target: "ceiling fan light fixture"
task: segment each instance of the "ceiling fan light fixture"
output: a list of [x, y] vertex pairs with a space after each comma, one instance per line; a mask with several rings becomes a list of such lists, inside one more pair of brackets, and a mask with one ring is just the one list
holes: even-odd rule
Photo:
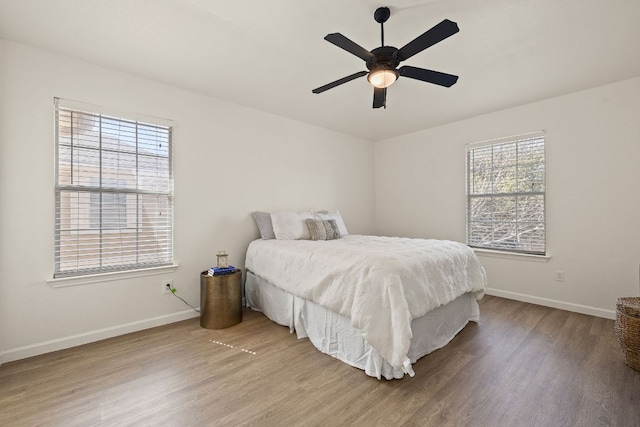
[[398, 73], [395, 69], [391, 69], [381, 68], [370, 72], [367, 78], [370, 84], [377, 88], [387, 88], [396, 81], [398, 77]]

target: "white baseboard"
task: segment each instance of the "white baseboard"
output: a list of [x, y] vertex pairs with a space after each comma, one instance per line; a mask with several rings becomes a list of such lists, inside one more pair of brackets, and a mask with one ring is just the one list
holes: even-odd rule
[[539, 297], [513, 292], [489, 288], [487, 288], [486, 294], [539, 305], [570, 311], [609, 319], [616, 319], [616, 314], [615, 310], [610, 310], [566, 302], [562, 301]]
[[184, 320], [199, 316], [199, 313], [192, 310], [186, 310], [178, 312], [139, 321], [88, 332], [43, 342], [15, 348], [0, 352], [0, 364], [69, 348], [118, 336]]

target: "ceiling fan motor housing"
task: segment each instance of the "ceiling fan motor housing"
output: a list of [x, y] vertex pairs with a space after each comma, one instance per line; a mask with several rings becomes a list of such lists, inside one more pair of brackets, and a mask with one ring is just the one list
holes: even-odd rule
[[394, 47], [388, 46], [384, 46], [373, 49], [371, 52], [373, 58], [365, 62], [367, 67], [370, 71], [375, 71], [379, 69], [396, 69], [400, 62], [397, 55], [398, 49]]

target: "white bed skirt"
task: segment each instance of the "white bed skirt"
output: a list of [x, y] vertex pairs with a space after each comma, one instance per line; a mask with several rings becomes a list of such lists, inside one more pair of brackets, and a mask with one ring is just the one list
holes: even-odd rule
[[[381, 357], [379, 353], [368, 345], [358, 330], [354, 328], [348, 318], [325, 308], [315, 303], [295, 296], [276, 287], [247, 270], [245, 286], [246, 307], [262, 312], [271, 320], [281, 325], [289, 327], [291, 332], [296, 332], [298, 338], [309, 338], [317, 349], [352, 366], [364, 370], [367, 375], [378, 378], [401, 379], [405, 373], [400, 369], [393, 369], [391, 365]], [[474, 293], [467, 293], [411, 322], [412, 338], [408, 356], [413, 365], [419, 358], [447, 345], [470, 321], [479, 322], [479, 307]]]

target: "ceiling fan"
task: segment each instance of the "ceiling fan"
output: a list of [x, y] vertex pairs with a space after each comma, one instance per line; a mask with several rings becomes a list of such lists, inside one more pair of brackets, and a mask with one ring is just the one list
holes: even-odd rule
[[381, 7], [375, 10], [374, 17], [375, 21], [381, 24], [381, 47], [368, 51], [340, 33], [331, 33], [323, 38], [329, 42], [364, 60], [369, 71], [361, 71], [350, 75], [312, 90], [313, 93], [318, 94], [350, 81], [368, 74], [367, 80], [374, 86], [373, 108], [386, 107], [386, 95], [387, 87], [394, 83], [399, 76], [406, 77], [431, 83], [450, 88], [458, 80], [458, 76], [421, 68], [406, 65], [398, 68], [399, 63], [406, 60], [433, 45], [451, 36], [459, 31], [458, 25], [447, 18], [410, 42], [400, 49], [384, 45], [384, 24], [390, 16], [390, 10], [386, 7]]

